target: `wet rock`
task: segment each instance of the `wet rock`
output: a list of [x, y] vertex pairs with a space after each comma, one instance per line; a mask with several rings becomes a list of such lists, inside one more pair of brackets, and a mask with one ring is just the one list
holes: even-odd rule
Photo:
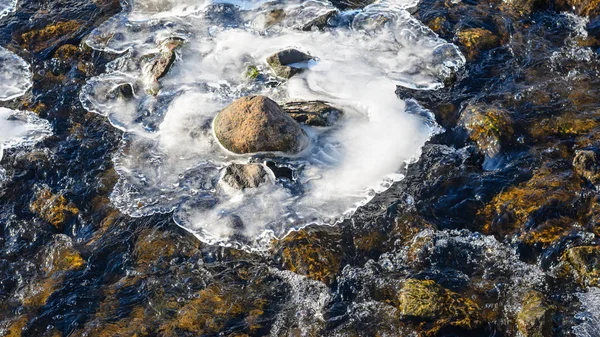
[[181, 39], [176, 38], [172, 38], [162, 42], [160, 45], [160, 51], [156, 54], [150, 56], [146, 56], [147, 60], [144, 67], [144, 71], [151, 85], [150, 93], [155, 94], [158, 92], [159, 87], [158, 80], [167, 74], [167, 73], [172, 66], [176, 59], [176, 50], [185, 42]]
[[498, 107], [483, 105], [470, 105], [465, 108], [460, 117], [459, 122], [467, 131], [471, 139], [477, 144], [480, 151], [490, 157], [494, 157], [501, 151], [502, 147], [510, 144], [514, 135], [513, 122], [508, 112]]
[[552, 308], [550, 307], [545, 299], [543, 294], [537, 291], [531, 291], [525, 295], [522, 305], [517, 317], [517, 326], [522, 335], [528, 337], [552, 337]]
[[398, 308], [401, 314], [410, 318], [429, 322], [432, 324], [427, 327], [426, 335], [434, 335], [442, 328], [450, 326], [465, 329], [473, 329], [481, 324], [481, 319], [479, 316], [480, 309], [477, 304], [468, 298], [464, 298], [459, 294], [444, 288], [431, 280], [422, 280], [410, 279], [405, 282], [403, 289], [399, 293], [399, 304]]
[[337, 14], [337, 11], [333, 10], [332, 10], [316, 18], [305, 24], [302, 28], [303, 31], [324, 30], [323, 29], [328, 26], [328, 22], [330, 18], [331, 18]]
[[85, 264], [85, 262], [78, 251], [73, 247], [71, 239], [65, 235], [60, 234], [56, 236], [55, 241], [44, 254], [44, 269], [47, 275], [51, 275], [55, 273], [60, 272], [81, 269]]
[[119, 85], [108, 93], [107, 96], [111, 98], [119, 98], [128, 100], [134, 98], [134, 90], [131, 84], [127, 83], [124, 83]]
[[600, 184], [600, 163], [597, 155], [594, 151], [588, 150], [581, 150], [577, 151], [573, 160], [573, 167], [576, 173], [577, 173], [598, 187]]
[[553, 219], [562, 215], [571, 219], [571, 225], [577, 221], [571, 218], [573, 206], [577, 202], [581, 189], [581, 179], [571, 172], [554, 172], [550, 169], [543, 167], [535, 173], [531, 179], [516, 186], [508, 187], [492, 199], [478, 214], [483, 217], [485, 224], [481, 232], [488, 234], [493, 234], [500, 237], [522, 231], [528, 228], [536, 228], [539, 223], [548, 219]]
[[331, 284], [334, 280], [342, 265], [342, 260], [341, 235], [336, 229], [327, 227], [319, 228], [310, 227], [295, 231], [276, 243], [275, 248], [275, 260], [285, 269], [301, 275], [306, 275], [308, 278], [322, 282], [326, 284]]
[[499, 38], [490, 31], [486, 29], [480, 28], [467, 28], [459, 31], [456, 36], [459, 43], [466, 51], [469, 59], [473, 59], [477, 57], [482, 51], [488, 50], [493, 48], [499, 46], [500, 42]]
[[554, 4], [556, 8], [561, 11], [570, 11], [579, 16], [596, 17], [600, 14], [600, 0], [555, 0]]
[[580, 246], [576, 247], [573, 247], [567, 250], [562, 259], [569, 263], [569, 264], [579, 277], [581, 283], [588, 286], [596, 286], [600, 284], [600, 246]]
[[376, 1], [374, 0], [335, 0], [331, 1], [331, 3], [338, 8], [343, 9], [341, 10], [349, 9], [353, 9], [362, 8]]
[[297, 74], [304, 72], [305, 68], [296, 67], [295, 64], [306, 62], [311, 60], [314, 58], [309, 55], [295, 49], [287, 49], [276, 53], [272, 55], [267, 58], [267, 62], [275, 74], [276, 76], [288, 79]]
[[260, 164], [235, 164], [235, 163], [226, 167], [222, 180], [231, 186], [237, 189], [255, 188], [268, 181], [268, 174], [265, 167]]
[[301, 101], [299, 102], [289, 102], [282, 105], [282, 109], [295, 120], [300, 123], [312, 126], [331, 126], [340, 118], [343, 113], [341, 110], [335, 108], [323, 101]]
[[38, 214], [39, 216], [47, 221], [57, 228], [60, 229], [63, 223], [68, 220], [72, 216], [77, 215], [79, 212], [78, 208], [72, 203], [67, 200], [63, 195], [55, 195], [48, 189], [42, 189], [37, 194], [35, 199], [30, 206], [31, 211]]
[[533, 12], [538, 9], [542, 9], [547, 8], [549, 4], [548, 0], [511, 0], [507, 1], [503, 1], [500, 7], [506, 11], [514, 12], [520, 15], [527, 15]]
[[27, 49], [37, 53], [52, 49], [56, 46], [75, 37], [82, 32], [82, 26], [83, 22], [76, 20], [70, 20], [68, 21], [60, 21], [40, 29], [32, 30], [21, 34], [22, 46]]
[[215, 119], [214, 128], [216, 136], [222, 145], [228, 150], [238, 154], [277, 151], [288, 153], [297, 153], [303, 150], [308, 144], [309, 140], [305, 133], [298, 124], [291, 117], [284, 113], [280, 106], [269, 98], [262, 96], [246, 96], [235, 101], [220, 112]]

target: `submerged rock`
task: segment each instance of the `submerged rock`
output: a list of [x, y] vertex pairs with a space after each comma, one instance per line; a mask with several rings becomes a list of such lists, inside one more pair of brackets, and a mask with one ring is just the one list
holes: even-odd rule
[[563, 11], [570, 11], [577, 15], [581, 16], [594, 17], [600, 15], [600, 0], [557, 0], [553, 2], [556, 8], [557, 9]]
[[235, 164], [235, 163], [226, 167], [222, 180], [229, 185], [237, 189], [255, 188], [268, 181], [268, 173], [265, 167], [260, 164]]
[[343, 252], [341, 244], [342, 239], [339, 230], [334, 227], [317, 227], [304, 228], [300, 230], [292, 232], [284, 238], [277, 242], [275, 246], [275, 259], [282, 268], [307, 277], [330, 285], [335, 279], [342, 266]]
[[577, 151], [573, 160], [573, 167], [574, 171], [598, 187], [600, 184], [600, 165], [597, 154], [593, 151], [589, 150], [581, 150]]
[[79, 209], [74, 204], [70, 202], [62, 195], [55, 195], [48, 189], [43, 189], [37, 193], [36, 198], [30, 206], [30, 210], [34, 212], [57, 228], [60, 228], [64, 222], [68, 220], [70, 217], [79, 213]]
[[433, 323], [427, 334], [435, 335], [442, 327], [451, 326], [466, 329], [471, 329], [475, 328], [481, 324], [481, 320], [479, 316], [480, 309], [475, 302], [443, 287], [431, 280], [426, 280], [408, 279], [399, 294], [399, 309], [401, 314], [408, 317]]
[[596, 286], [600, 284], [600, 246], [579, 246], [577, 247], [573, 247], [567, 250], [563, 258], [569, 264], [579, 277], [582, 284], [592, 286]]
[[457, 38], [458, 42], [462, 45], [467, 52], [467, 56], [472, 59], [478, 56], [480, 52], [491, 49], [498, 46], [500, 43], [499, 38], [490, 31], [486, 29], [480, 28], [471, 28], [467, 29], [461, 30], [457, 33]]
[[297, 102], [289, 102], [282, 105], [282, 109], [287, 113], [295, 120], [300, 123], [313, 126], [331, 126], [336, 122], [343, 113], [341, 110], [335, 108], [323, 101], [301, 101]]
[[547, 303], [543, 294], [537, 291], [531, 291], [526, 294], [522, 304], [522, 307], [517, 316], [517, 327], [522, 334], [527, 337], [552, 337], [552, 308]]
[[220, 143], [228, 150], [238, 154], [279, 151], [292, 154], [302, 151], [309, 143], [308, 137], [299, 125], [289, 116], [285, 113], [277, 103], [264, 96], [246, 96], [235, 101], [220, 112], [215, 118], [214, 127], [215, 134]]
[[294, 66], [292, 65], [295, 64], [309, 61], [313, 59], [311, 56], [295, 49], [287, 49], [276, 53], [272, 55], [267, 58], [267, 62], [272, 69], [276, 76], [288, 79], [297, 74], [302, 72], [306, 69]]
[[461, 114], [459, 122], [467, 131], [470, 137], [478, 146], [481, 152], [485, 153], [488, 157], [495, 157], [501, 150], [502, 146], [510, 144], [514, 135], [513, 122], [507, 111], [493, 106], [479, 105], [468, 105]]

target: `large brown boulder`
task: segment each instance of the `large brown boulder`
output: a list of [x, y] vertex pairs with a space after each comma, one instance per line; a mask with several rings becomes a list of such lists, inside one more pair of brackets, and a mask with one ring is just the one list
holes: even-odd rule
[[240, 154], [262, 152], [271, 152], [278, 151], [292, 154], [302, 151], [309, 143], [308, 137], [297, 122], [284, 112], [276, 102], [264, 96], [246, 96], [235, 101], [220, 112], [215, 118], [214, 127], [215, 134], [220, 143], [228, 150]]

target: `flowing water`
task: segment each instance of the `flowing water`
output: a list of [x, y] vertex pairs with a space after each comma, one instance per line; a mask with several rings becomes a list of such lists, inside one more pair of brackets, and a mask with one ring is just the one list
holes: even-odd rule
[[[596, 151], [600, 126], [600, 24], [597, 19], [543, 8], [527, 14], [507, 9], [510, 2], [381, 0], [373, 1], [158, 0], [77, 2], [72, 0], [0, 2], [0, 336], [508, 336], [540, 333], [544, 336], [600, 336], [598, 191], [593, 162], [581, 169], [574, 160], [579, 150]], [[302, 126], [311, 144], [299, 154], [272, 153], [238, 155], [228, 152], [215, 139], [212, 122], [218, 112], [237, 98], [262, 94], [280, 103], [302, 100], [324, 100], [345, 112], [332, 127]], [[221, 182], [224, 167], [232, 163], [259, 163], [270, 166], [269, 184], [237, 191]], [[292, 47], [313, 56], [303, 72], [285, 81], [272, 74], [265, 60], [270, 54]], [[167, 42], [182, 42], [167, 73], [156, 80], [149, 72], [149, 61], [164, 54]], [[311, 27], [317, 18], [325, 17], [325, 25]]]

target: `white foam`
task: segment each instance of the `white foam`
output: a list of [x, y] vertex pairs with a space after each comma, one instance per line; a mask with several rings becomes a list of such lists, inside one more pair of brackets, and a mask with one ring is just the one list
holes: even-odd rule
[[5, 16], [15, 11], [17, 2], [17, 0], [0, 0], [0, 19]]
[[23, 95], [32, 85], [32, 75], [30, 71], [30, 66], [23, 59], [4, 48], [0, 47], [0, 101], [4, 101], [13, 99]]
[[[210, 6], [216, 1], [187, 2], [183, 7], [171, 1], [139, 1], [129, 14], [115, 18], [92, 33], [87, 43], [94, 48], [110, 51], [128, 51], [124, 56], [110, 64], [108, 73], [90, 80], [82, 90], [81, 100], [86, 109], [107, 116], [112, 124], [126, 132], [121, 151], [115, 159], [115, 166], [121, 178], [112, 195], [113, 202], [123, 211], [133, 216], [174, 211], [177, 222], [206, 242], [232, 243], [234, 234], [251, 241], [284, 234], [308, 223], [335, 223], [401, 178], [401, 171], [407, 163], [417, 158], [423, 145], [438, 129], [430, 118], [407, 112], [406, 106], [394, 93], [396, 85], [429, 89], [440, 88], [445, 76], [461, 67], [465, 60], [456, 47], [442, 40], [412, 17], [405, 9], [414, 5], [414, 1], [380, 1], [364, 10], [339, 13], [339, 27], [322, 31], [303, 32], [296, 28], [335, 8], [326, 2], [309, 1], [275, 2], [257, 1], [245, 2], [243, 8]], [[211, 129], [212, 118], [232, 100], [250, 94], [264, 94], [278, 101], [317, 99], [326, 100], [346, 112], [334, 127], [326, 128], [304, 128], [313, 142], [310, 148], [295, 157], [269, 156], [240, 156], [227, 153], [216, 142]], [[295, 170], [299, 181], [264, 186], [243, 191], [233, 191], [218, 184], [220, 169], [232, 162], [262, 161], [266, 159]], [[255, 65], [265, 75], [271, 74], [264, 60], [271, 54], [292, 46], [317, 58], [304, 73], [276, 86], [246, 80], [241, 77], [247, 65]], [[185, 38], [186, 43], [176, 64], [161, 81], [162, 89], [156, 97], [145, 93], [152, 84], [145, 80], [139, 62], [141, 55], [157, 51], [159, 42], [170, 36]], [[267, 29], [263, 27], [265, 14], [276, 8], [285, 8], [286, 15], [282, 22]], [[130, 83], [134, 89], [135, 98], [129, 100], [108, 94], [122, 83]]]
[[4, 149], [32, 146], [33, 145], [51, 134], [51, 128], [49, 122], [38, 117], [34, 113], [23, 111], [18, 111], [0, 107], [0, 160], [2, 160]]

